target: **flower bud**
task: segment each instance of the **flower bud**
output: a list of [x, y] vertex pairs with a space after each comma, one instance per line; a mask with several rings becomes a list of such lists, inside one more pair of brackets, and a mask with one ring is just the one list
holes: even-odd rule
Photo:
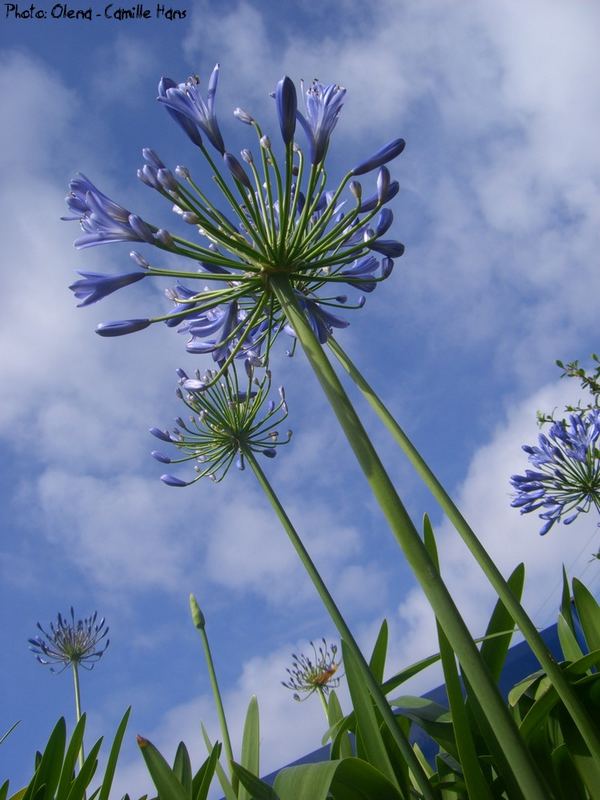
[[194, 595], [191, 593], [189, 597], [189, 601], [191, 614], [194, 626], [198, 629], [201, 630], [205, 628], [205, 618], [200, 608]]
[[400, 138], [392, 141], [376, 152], [368, 159], [360, 164], [350, 172], [354, 175], [361, 175], [371, 171], [397, 157], [403, 150], [405, 146], [405, 141]]
[[240, 121], [246, 124], [250, 125], [254, 123], [253, 117], [247, 112], [238, 106], [233, 112], [234, 116]]

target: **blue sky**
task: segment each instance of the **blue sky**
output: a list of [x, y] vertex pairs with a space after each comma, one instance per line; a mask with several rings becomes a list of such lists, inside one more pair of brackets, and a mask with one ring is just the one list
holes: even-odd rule
[[[19, 785], [58, 715], [73, 716], [69, 676], [54, 676], [35, 662], [26, 645], [36, 626], [73, 605], [81, 616], [97, 608], [110, 622], [112, 646], [82, 686], [92, 734], [111, 733], [129, 702], [135, 707], [117, 789], [140, 795], [149, 785], [132, 736], [139, 731], [170, 753], [183, 737], [201, 760], [200, 719], [218, 736], [200, 645], [188, 617], [187, 594], [195, 591], [204, 610], [235, 739], [251, 694], [257, 694], [263, 717], [263, 764], [267, 771], [318, 745], [322, 726], [318, 703], [295, 704], [281, 684], [290, 653], [333, 631], [249, 472], [231, 474], [224, 483], [176, 491], [161, 485], [148, 430], [181, 414], [174, 396], [176, 366], [195, 367], [179, 336], [155, 329], [117, 340], [102, 340], [92, 332], [98, 321], [144, 315], [161, 304], [159, 290], [137, 285], [91, 308], [77, 309], [67, 288], [76, 270], [108, 272], [130, 269], [126, 244], [75, 252], [76, 225], [60, 223], [68, 180], [80, 169], [113, 198], [151, 220], [170, 223], [170, 211], [135, 178], [143, 147], [151, 146], [172, 166], [181, 162], [204, 174], [192, 146], [154, 99], [161, 74], [180, 80], [197, 72], [205, 82], [215, 62], [222, 64], [217, 106], [226, 144], [234, 153], [253, 142], [249, 130], [230, 115], [238, 104], [253, 113], [276, 140], [277, 124], [270, 94], [281, 75], [342, 83], [349, 92], [332, 144], [329, 171], [333, 178], [395, 136], [407, 138], [407, 150], [392, 166], [402, 188], [394, 203], [394, 235], [406, 244], [406, 254], [339, 337], [455, 496], [468, 519], [507, 573], [521, 560], [527, 561], [527, 606], [540, 626], [553, 622], [563, 561], [597, 592], [600, 578], [588, 555], [597, 548], [596, 520], [588, 517], [539, 539], [537, 518], [521, 517], [510, 507], [508, 477], [526, 464], [519, 445], [536, 437], [535, 412], [575, 400], [576, 387], [558, 379], [554, 359], [584, 358], [597, 348], [600, 181], [597, 29], [600, 9], [586, 2], [402, 2], [285, 3], [277, 14], [268, 2], [173, 3], [188, 12], [184, 21], [20, 20], [0, 16], [0, 56], [3, 114], [0, 134], [3, 313], [0, 323], [0, 403], [2, 538], [0, 545], [3, 697], [0, 729], [21, 718], [21, 725], [0, 749], [0, 773]], [[292, 361], [279, 352], [274, 380], [286, 386], [294, 439], [266, 469], [362, 643], [369, 647], [384, 615], [393, 628], [392, 670], [436, 649], [432, 621], [300, 353]], [[361, 406], [361, 414], [416, 521], [428, 510], [438, 530], [446, 577], [475, 632], [481, 632], [492, 598], [462, 547], [377, 424]], [[413, 688], [424, 689], [437, 680], [434, 673]]]

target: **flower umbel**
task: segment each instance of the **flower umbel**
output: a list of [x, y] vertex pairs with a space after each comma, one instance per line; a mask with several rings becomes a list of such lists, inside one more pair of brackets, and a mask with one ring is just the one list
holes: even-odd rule
[[312, 658], [303, 654], [297, 655], [292, 653], [292, 668], [285, 668], [290, 678], [286, 681], [282, 681], [282, 685], [289, 689], [294, 691], [294, 700], [303, 701], [316, 692], [326, 696], [330, 690], [339, 686], [341, 676], [337, 674], [341, 661], [336, 661], [337, 645], [333, 644], [329, 645], [323, 637], [317, 649], [314, 643], [310, 642], [313, 652]]
[[[169, 313], [147, 318], [104, 323], [96, 331], [103, 336], [120, 336], [162, 321], [188, 335], [187, 350], [193, 353], [210, 353], [220, 368], [212, 376], [217, 381], [236, 357], [260, 358], [267, 367], [271, 344], [284, 329], [293, 336], [276, 290], [282, 281], [291, 286], [296, 299], [322, 344], [336, 328], [348, 325], [334, 310], [360, 308], [365, 304], [362, 294], [351, 301], [344, 291], [369, 293], [392, 273], [393, 259], [403, 254], [401, 243], [383, 237], [393, 221], [392, 211], [383, 207], [398, 193], [398, 181], [392, 181], [386, 164], [401, 153], [405, 142], [397, 138], [346, 173], [336, 190], [328, 190], [325, 160], [346, 93], [338, 85], [313, 82], [306, 92], [306, 115], [297, 110], [295, 85], [285, 76], [274, 92], [285, 153], [279, 164], [268, 139], [253, 116], [237, 108], [234, 113], [257, 133], [258, 153], [245, 146], [241, 152], [242, 162], [226, 148], [213, 110], [219, 69], [214, 68], [204, 100], [196, 78], [179, 85], [167, 77], [160, 82], [158, 99], [199, 148], [227, 207], [224, 211], [209, 199], [185, 166], [169, 170], [153, 150], [143, 149], [144, 165], [137, 173], [141, 181], [166, 199], [190, 235], [150, 224], [106, 196], [83, 175], [73, 179], [67, 201], [71, 213], [66, 219], [79, 220], [85, 234], [74, 242], [80, 248], [116, 241], [138, 241], [180, 258], [176, 266], [155, 265], [137, 252], [131, 255], [144, 272], [109, 275], [86, 273], [70, 287], [84, 306], [145, 277], [169, 277], [175, 282], [166, 292], [174, 306]], [[365, 193], [355, 177], [378, 169], [376, 193]], [[297, 118], [308, 138], [309, 159], [294, 140]], [[205, 135], [222, 157], [215, 161], [201, 141]]]
[[588, 512], [593, 505], [600, 513], [600, 452], [597, 443], [600, 432], [600, 410], [594, 409], [586, 413], [570, 415], [569, 421], [554, 422], [549, 430], [548, 436], [539, 434], [539, 446], [522, 446], [535, 468], [526, 470], [524, 475], [513, 475], [509, 481], [517, 492], [511, 506], [520, 508], [521, 514], [541, 510], [540, 517], [544, 522], [539, 534], [545, 535], [557, 521], [562, 520], [564, 524], [570, 524], [582, 513]]
[[[70, 608], [70, 618], [59, 613], [56, 622], [50, 622], [48, 632], [38, 621], [37, 626], [42, 634], [29, 639], [30, 648], [36, 655], [37, 660], [44, 665], [60, 665], [59, 673], [69, 666], [81, 666], [90, 671], [107, 649], [110, 641], [107, 637], [109, 629], [106, 625], [104, 618], [99, 619], [96, 611], [90, 617], [76, 620], [73, 607]], [[56, 671], [53, 666], [49, 666], [52, 672]]]
[[169, 486], [180, 487], [190, 485], [206, 475], [216, 481], [221, 481], [236, 458], [239, 469], [244, 469], [244, 454], [258, 452], [269, 458], [276, 457], [276, 448], [290, 441], [291, 435], [289, 430], [285, 438], [280, 438], [276, 429], [288, 415], [283, 388], [279, 389], [280, 402], [267, 401], [271, 385], [271, 374], [267, 370], [262, 379], [258, 380], [250, 363], [246, 360], [246, 380], [241, 382], [233, 365], [215, 382], [213, 372], [197, 373], [195, 378], [189, 378], [183, 370], [178, 370], [180, 381], [176, 394], [193, 413], [186, 421], [180, 417], [176, 420], [177, 426], [171, 433], [153, 427], [150, 432], [160, 440], [174, 445], [182, 456], [173, 458], [155, 450], [151, 454], [158, 462], [171, 464], [194, 461], [196, 474], [191, 480], [185, 481], [172, 475], [161, 475], [161, 480]]

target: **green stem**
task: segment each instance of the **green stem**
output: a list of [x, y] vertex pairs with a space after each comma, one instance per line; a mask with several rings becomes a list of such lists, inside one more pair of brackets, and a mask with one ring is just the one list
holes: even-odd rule
[[212, 690], [214, 700], [217, 712], [223, 743], [231, 777], [232, 786], [237, 796], [237, 779], [232, 769], [232, 764], [234, 760], [232, 748], [224, 709], [213, 660], [208, 638], [204, 626], [199, 628]]
[[493, 727], [494, 733], [527, 800], [548, 800], [548, 792], [542, 782], [541, 777], [495, 684], [481, 659], [478, 649], [447, 588], [438, 574], [419, 534], [414, 526], [323, 349], [298, 305], [292, 288], [285, 276], [273, 275], [270, 280], [271, 286], [309, 361], [330, 403], [397, 541], [404, 553], [432, 608], [461, 663], [464, 671]]
[[379, 683], [374, 677], [347, 624], [298, 534], [251, 450], [246, 450], [244, 454], [265, 494], [269, 500], [312, 582], [340, 635], [352, 651], [360, 667], [362, 675], [375, 702], [400, 751], [412, 772], [426, 800], [434, 800], [436, 795], [422, 767], [414, 753], [410, 744], [400, 727]]
[[527, 641], [531, 649], [553, 684], [559, 696], [571, 715], [595, 760], [600, 764], [600, 740], [590, 717], [544, 642], [542, 637], [519, 601], [513, 594], [505, 579], [484, 547], [436, 477], [405, 433], [338, 343], [331, 337], [328, 342], [333, 353], [361, 391], [401, 448], [471, 552], [509, 613]]
[[[77, 661], [71, 661], [74, 685], [75, 706], [76, 716], [76, 723], [79, 723], [82, 715], [81, 707], [79, 679]], [[83, 740], [78, 755], [79, 770], [83, 768], [85, 758], [84, 753]]]

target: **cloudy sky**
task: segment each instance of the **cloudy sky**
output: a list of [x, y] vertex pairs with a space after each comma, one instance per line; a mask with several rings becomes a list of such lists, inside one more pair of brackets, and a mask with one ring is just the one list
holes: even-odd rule
[[[19, 718], [22, 724], [0, 748], [0, 774], [18, 788], [56, 718], [72, 717], [71, 681], [38, 665], [26, 647], [38, 620], [45, 623], [73, 605], [81, 617], [96, 609], [110, 621], [111, 645], [103, 661], [81, 683], [92, 735], [110, 734], [128, 703], [135, 708], [116, 785], [136, 797], [149, 787], [132, 735], [141, 732], [171, 755], [181, 738], [201, 760], [200, 721], [219, 736], [204, 664], [187, 609], [188, 592], [195, 591], [204, 610], [233, 735], [237, 743], [248, 699], [257, 693], [262, 714], [263, 765], [266, 772], [318, 746], [323, 726], [318, 703], [295, 704], [281, 684], [291, 653], [334, 631], [250, 473], [231, 473], [226, 481], [177, 491], [161, 485], [148, 427], [165, 427], [181, 413], [174, 396], [176, 367], [196, 368], [180, 337], [161, 328], [110, 341], [93, 335], [98, 321], [151, 314], [162, 303], [159, 290], [138, 285], [90, 308], [77, 309], [68, 288], [75, 271], [129, 271], [127, 244], [75, 252], [76, 224], [60, 223], [68, 180], [80, 169], [117, 201], [158, 224], [170, 224], [170, 211], [135, 178], [143, 146], [153, 147], [169, 165], [186, 164], [209, 179], [190, 143], [155, 100], [160, 75], [182, 80], [196, 72], [204, 83], [215, 62], [220, 62], [219, 120], [230, 151], [251, 145], [251, 132], [230, 114], [238, 104], [250, 111], [275, 138], [278, 127], [269, 93], [282, 75], [341, 83], [349, 90], [331, 149], [330, 174], [338, 175], [390, 139], [403, 135], [408, 148], [392, 167], [402, 189], [394, 203], [394, 235], [406, 244], [406, 255], [339, 337], [456, 498], [468, 519], [507, 574], [522, 559], [527, 566], [526, 606], [542, 628], [555, 618], [562, 562], [598, 592], [596, 520], [589, 517], [539, 538], [539, 522], [510, 510], [509, 476], [526, 465], [519, 445], [536, 439], [535, 410], [560, 408], [577, 397], [577, 386], [560, 379], [553, 360], [586, 359], [598, 346], [600, 167], [598, 5], [587, 2], [375, 1], [284, 2], [276, 13], [270, 2], [174, 2], [186, 19], [157, 19], [153, 2], [150, 20], [103, 19], [104, 3], [95, 3], [93, 21], [51, 18], [53, 3], [38, 1], [48, 19], [26, 19], [0, 8], [0, 80], [4, 110], [0, 135], [3, 313], [0, 319], [0, 405], [2, 533], [0, 544], [2, 631], [2, 731]], [[383, 616], [393, 631], [389, 672], [435, 650], [432, 620], [301, 354], [289, 360], [279, 351], [273, 364], [276, 382], [286, 386], [294, 439], [266, 469], [360, 642], [370, 648]], [[492, 599], [470, 558], [405, 462], [357, 398], [366, 424], [416, 523], [428, 510], [439, 534], [445, 576], [475, 633], [481, 633]], [[413, 686], [416, 692], [436, 684], [432, 673]]]

